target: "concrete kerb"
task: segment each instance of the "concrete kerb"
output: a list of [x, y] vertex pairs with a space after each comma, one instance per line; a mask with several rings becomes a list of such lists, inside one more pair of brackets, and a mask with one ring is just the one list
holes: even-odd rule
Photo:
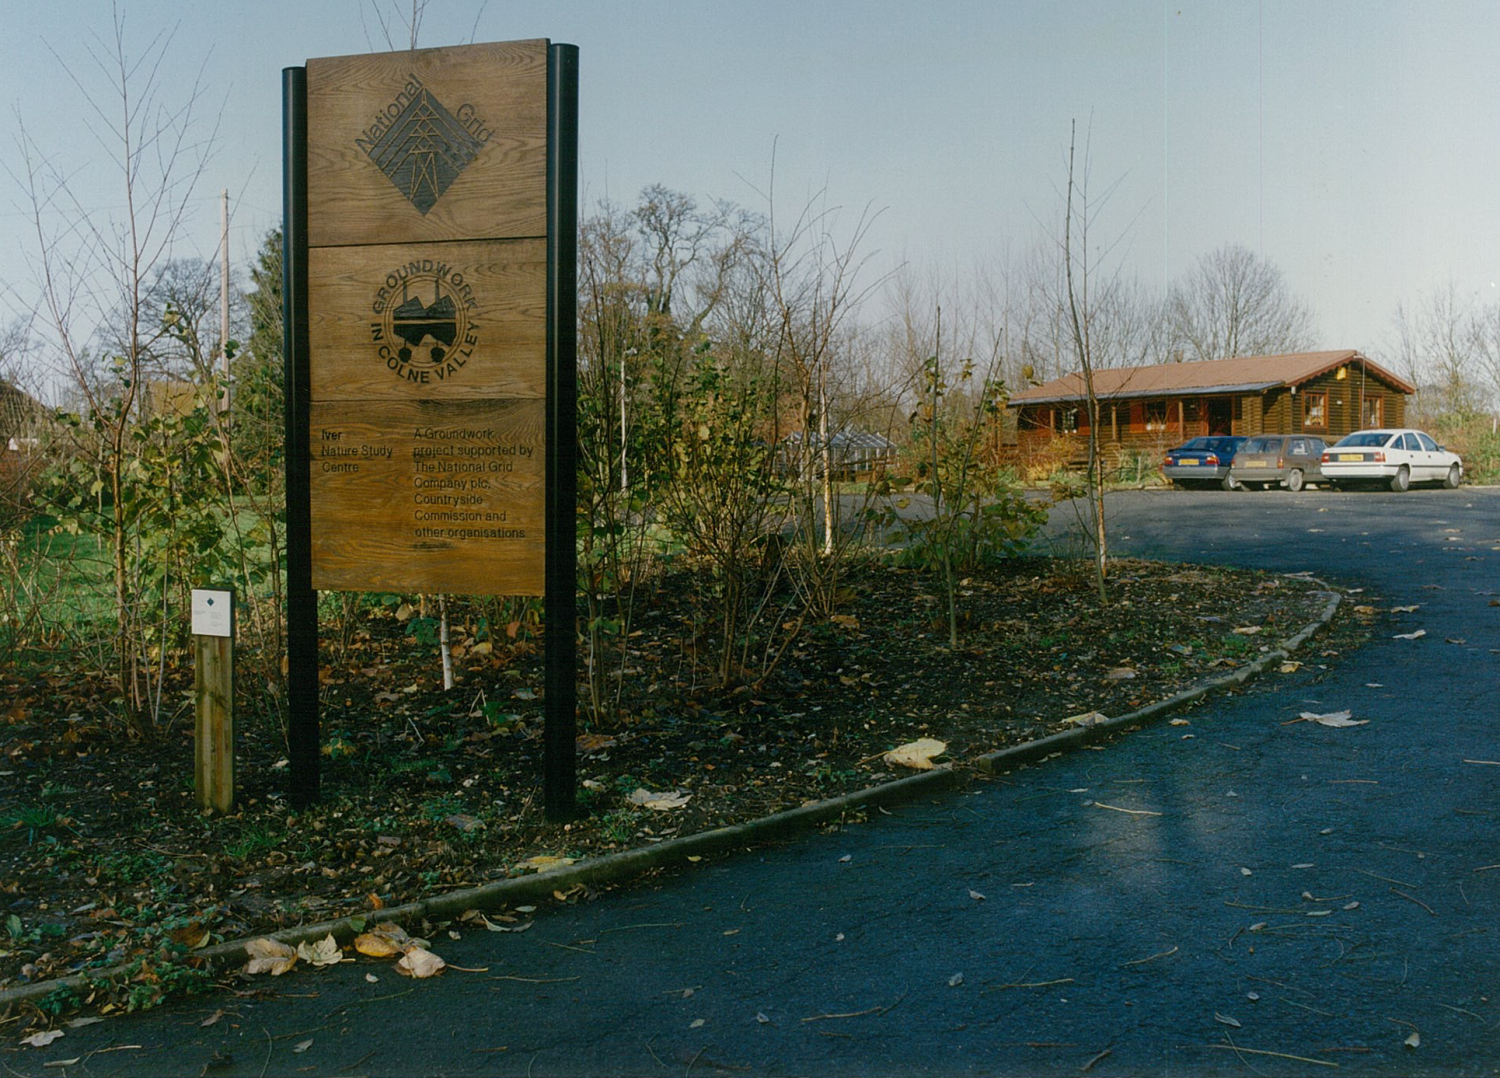
[[[422, 919], [450, 919], [468, 911], [527, 904], [576, 886], [616, 883], [658, 869], [686, 864], [688, 859], [751, 846], [839, 819], [857, 809], [903, 803], [958, 787], [969, 781], [966, 772], [949, 765], [825, 800], [810, 803], [756, 820], [668, 840], [523, 877], [509, 878], [413, 902], [264, 934], [292, 946], [332, 936], [343, 945], [359, 933], [354, 921], [368, 925], [380, 922], [410, 923]], [[1159, 721], [1173, 711], [1220, 689], [1240, 685], [1278, 663], [1331, 621], [1343, 596], [1316, 580], [1331, 597], [1319, 615], [1300, 632], [1233, 673], [1203, 683], [1132, 712], [981, 755], [965, 765], [987, 774], [1071, 750]], [[0, 1014], [14, 1005], [40, 1000], [58, 989], [77, 991], [127, 974], [128, 963], [0, 991]], [[193, 953], [215, 968], [246, 959], [246, 938], [209, 946]]]

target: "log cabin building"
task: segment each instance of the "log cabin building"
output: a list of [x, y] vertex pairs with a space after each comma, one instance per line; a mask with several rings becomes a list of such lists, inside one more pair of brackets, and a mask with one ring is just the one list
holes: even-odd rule
[[[1405, 425], [1406, 398], [1417, 388], [1353, 349], [1109, 369], [1094, 371], [1095, 393], [1099, 400], [1099, 444], [1106, 459], [1117, 465], [1125, 451], [1161, 452], [1196, 436], [1307, 433], [1333, 442], [1357, 429]], [[1061, 437], [1086, 443], [1089, 419], [1083, 375], [1076, 372], [1014, 395], [1007, 406], [1015, 411], [1017, 448], [1022, 461], [1044, 454], [1049, 444]]]

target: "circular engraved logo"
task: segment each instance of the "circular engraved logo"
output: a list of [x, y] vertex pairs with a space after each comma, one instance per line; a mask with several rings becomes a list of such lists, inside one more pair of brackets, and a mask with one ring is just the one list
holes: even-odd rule
[[371, 333], [378, 357], [395, 376], [414, 385], [430, 385], [456, 378], [467, 364], [478, 341], [478, 329], [471, 315], [477, 305], [473, 289], [462, 272], [438, 259], [416, 259], [387, 273], [372, 303]]

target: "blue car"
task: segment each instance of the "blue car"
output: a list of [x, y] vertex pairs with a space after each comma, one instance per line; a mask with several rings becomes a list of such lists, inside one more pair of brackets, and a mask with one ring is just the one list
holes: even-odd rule
[[1240, 436], [1205, 436], [1194, 438], [1180, 446], [1166, 452], [1162, 466], [1162, 474], [1171, 484], [1183, 488], [1207, 488], [1218, 487], [1228, 491], [1240, 488], [1230, 477], [1230, 468], [1236, 453], [1247, 438]]

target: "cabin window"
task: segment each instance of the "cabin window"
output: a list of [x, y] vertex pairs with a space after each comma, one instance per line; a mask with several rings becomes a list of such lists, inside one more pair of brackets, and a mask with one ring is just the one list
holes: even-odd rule
[[1147, 401], [1144, 410], [1146, 431], [1162, 431], [1166, 430], [1167, 414], [1167, 403], [1163, 401]]
[[1318, 392], [1310, 392], [1303, 395], [1303, 420], [1302, 424], [1305, 429], [1327, 429], [1327, 398], [1326, 393]]
[[1057, 432], [1062, 433], [1076, 433], [1079, 428], [1079, 408], [1073, 407], [1071, 408], [1061, 408], [1056, 411], [1057, 421]]
[[1366, 429], [1377, 429], [1383, 426], [1383, 398], [1379, 396], [1369, 396], [1364, 398], [1362, 409], [1361, 426]]

